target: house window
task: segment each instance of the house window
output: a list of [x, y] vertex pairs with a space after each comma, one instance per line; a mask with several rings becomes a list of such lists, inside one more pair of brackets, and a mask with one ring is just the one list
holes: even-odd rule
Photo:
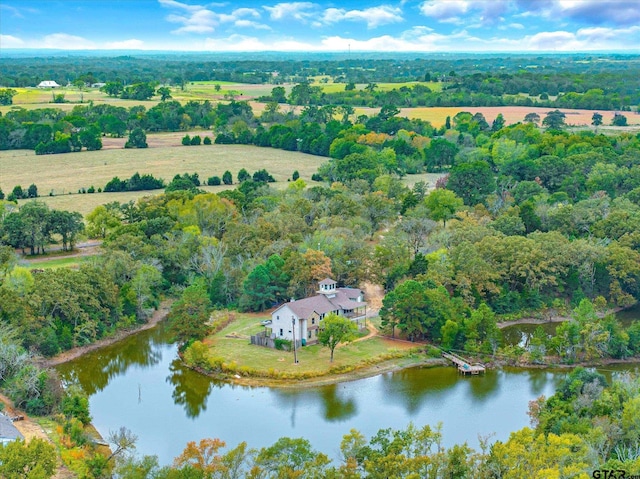
[[315, 324], [315, 318], [312, 318], [312, 325]]
[[280, 319], [278, 314], [276, 317], [277, 321], [278, 320]]
[[282, 336], [283, 336], [283, 331], [282, 327], [279, 331], [279, 335]]
[[312, 333], [311, 335], [311, 331], [309, 331], [308, 334], [308, 338], [311, 339]]

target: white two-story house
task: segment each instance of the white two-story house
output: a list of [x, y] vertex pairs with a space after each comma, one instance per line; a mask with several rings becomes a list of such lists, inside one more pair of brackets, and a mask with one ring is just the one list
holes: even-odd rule
[[302, 345], [317, 343], [319, 323], [326, 315], [332, 312], [348, 318], [357, 323], [359, 329], [365, 328], [366, 306], [363, 290], [355, 288], [337, 288], [334, 280], [327, 278], [319, 283], [319, 290], [315, 296], [289, 302], [282, 305], [272, 313], [271, 334], [272, 338], [300, 341]]

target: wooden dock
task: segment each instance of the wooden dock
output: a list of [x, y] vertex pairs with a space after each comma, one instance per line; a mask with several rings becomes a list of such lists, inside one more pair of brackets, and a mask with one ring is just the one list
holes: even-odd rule
[[457, 368], [459, 373], [465, 374], [477, 375], [485, 372], [486, 368], [483, 364], [477, 363], [472, 364], [463, 358], [453, 353], [449, 353], [443, 352], [442, 355], [445, 358], [453, 362]]

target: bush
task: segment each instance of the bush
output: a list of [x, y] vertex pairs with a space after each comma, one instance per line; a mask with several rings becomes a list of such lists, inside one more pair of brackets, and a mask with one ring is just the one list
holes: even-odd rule
[[295, 181], [300, 177], [298, 170], [295, 170], [292, 175], [292, 180]]
[[221, 181], [220, 177], [216, 176], [212, 176], [207, 179], [207, 185], [212, 186], [216, 186], [221, 185]]
[[125, 144], [125, 148], [147, 148], [148, 146], [146, 139], [146, 133], [140, 128], [135, 128], [130, 134], [128, 140]]
[[191, 145], [191, 139], [189, 135], [187, 133], [182, 139], [182, 144], [183, 146], [187, 146]]
[[198, 135], [197, 135], [192, 138], [191, 139], [191, 145], [193, 145], [197, 146], [201, 144], [201, 137]]
[[246, 169], [242, 168], [238, 173], [237, 178], [239, 183], [243, 183], [245, 181], [251, 180], [251, 176], [250, 175]]
[[222, 180], [225, 185], [230, 185], [233, 183], [232, 179], [232, 175], [229, 170], [225, 171], [222, 177]]
[[275, 182], [275, 179], [268, 173], [266, 169], [264, 169], [254, 172], [254, 173], [252, 178], [254, 182], [264, 182], [262, 183], [271, 182]]
[[212, 143], [211, 138], [207, 136], [205, 136], [203, 140], [203, 144], [206, 145], [211, 145]]

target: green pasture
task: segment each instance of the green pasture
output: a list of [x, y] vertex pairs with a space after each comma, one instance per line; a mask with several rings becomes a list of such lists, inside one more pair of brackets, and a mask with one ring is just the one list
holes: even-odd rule
[[[142, 149], [107, 149], [55, 155], [36, 155], [32, 150], [9, 150], [0, 152], [0, 186], [5, 193], [9, 193], [16, 184], [26, 188], [32, 183], [37, 185], [40, 196], [51, 208], [75, 211], [86, 214], [99, 205], [114, 201], [124, 202], [159, 193], [163, 190], [117, 193], [78, 194], [79, 189], [92, 187], [103, 188], [115, 175], [124, 180], [136, 173], [151, 174], [168, 182], [177, 174], [197, 172], [203, 184], [211, 176], [221, 176], [228, 169], [236, 182], [238, 170], [245, 168], [250, 174], [264, 168], [276, 179], [275, 187], [285, 188], [294, 171], [298, 171], [302, 179], [309, 183], [313, 174], [326, 158], [297, 152], [243, 145], [205, 145], [185, 147], [180, 145], [180, 139], [185, 133], [174, 134], [173, 140], [162, 140], [176, 145]], [[211, 187], [203, 186], [204, 190], [215, 192], [230, 188], [225, 185]]]

